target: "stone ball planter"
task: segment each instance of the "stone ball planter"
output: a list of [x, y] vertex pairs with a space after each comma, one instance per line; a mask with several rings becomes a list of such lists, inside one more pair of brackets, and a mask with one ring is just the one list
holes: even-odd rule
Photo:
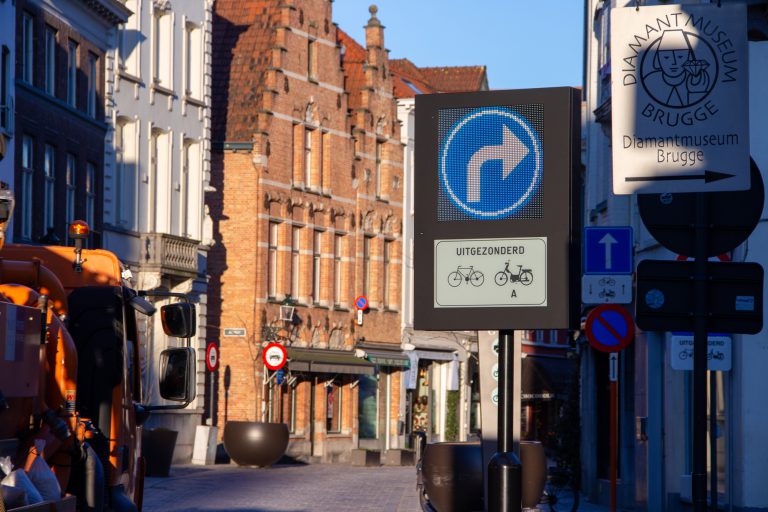
[[475, 510], [482, 510], [483, 502], [483, 468], [481, 447], [479, 442], [447, 442], [427, 444], [422, 458], [421, 469], [424, 485], [431, 504], [438, 512], [459, 512]]
[[251, 421], [229, 421], [224, 425], [223, 440], [224, 448], [233, 461], [242, 466], [252, 466], [267, 467], [277, 462], [285, 454], [288, 443], [289, 433], [287, 425], [280, 423], [271, 423]]

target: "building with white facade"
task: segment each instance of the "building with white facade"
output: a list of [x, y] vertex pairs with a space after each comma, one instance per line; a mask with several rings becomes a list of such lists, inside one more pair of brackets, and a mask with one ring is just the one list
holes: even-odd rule
[[[675, 370], [671, 367], [670, 332], [638, 332], [634, 344], [621, 353], [619, 395], [620, 427], [619, 506], [623, 509], [662, 511], [689, 510], [691, 495], [692, 372]], [[764, 484], [768, 469], [768, 410], [764, 405], [764, 369], [768, 363], [768, 335], [765, 329], [756, 335], [733, 335], [732, 370], [715, 373], [717, 424], [717, 480], [720, 506], [733, 511], [768, 511], [768, 487]], [[612, 193], [611, 122], [611, 81], [622, 64], [610, 61], [610, 14], [613, 7], [636, 6], [634, 2], [590, 0], [586, 4], [585, 86], [584, 97], [586, 104], [585, 134], [586, 140], [585, 226], [629, 225], [634, 228], [636, 261], [643, 259], [674, 259], [675, 255], [660, 246], [649, 234], [640, 219], [635, 196], [617, 196]], [[607, 356], [588, 349], [582, 359], [582, 485], [591, 500], [606, 501], [608, 489]], [[765, 84], [768, 79], [768, 2], [748, 1], [749, 97], [732, 99], [749, 102], [751, 156], [757, 164], [765, 181], [768, 174], [768, 100]], [[731, 256], [734, 261], [752, 261], [768, 266], [768, 214], [764, 211], [761, 221], [746, 243], [735, 250]], [[661, 3], [641, 2], [641, 7]]]
[[[107, 136], [104, 184], [104, 247], [116, 253], [133, 272], [133, 286], [141, 290], [187, 294], [197, 303], [197, 335], [192, 344], [198, 354], [198, 399], [184, 411], [152, 414], [147, 427], [163, 426], [179, 431], [175, 461], [190, 460], [195, 428], [202, 423], [205, 376], [204, 362], [207, 282], [206, 273], [206, 255], [211, 236], [209, 219], [202, 200], [209, 181], [210, 89], [212, 0], [173, 2], [166, 0], [125, 0], [125, 4], [133, 13], [120, 29], [117, 50], [109, 54], [108, 67], [114, 70], [108, 103], [111, 128]], [[143, 385], [145, 403], [161, 403], [154, 373], [160, 351], [181, 341], [166, 339], [156, 314], [144, 327], [147, 368]], [[158, 307], [177, 298], [163, 298], [149, 294], [149, 298]]]
[[420, 331], [413, 329], [414, 307], [414, 278], [413, 255], [414, 229], [414, 201], [415, 95], [425, 93], [478, 91], [489, 90], [485, 66], [429, 68], [419, 68], [405, 58], [391, 61], [391, 70], [394, 75], [394, 89], [398, 102], [398, 118], [401, 123], [401, 140], [404, 146], [404, 187], [402, 317], [402, 347], [411, 360], [411, 367], [407, 373], [403, 394], [401, 415], [404, 419], [406, 436], [414, 432], [425, 432], [428, 442], [464, 441], [478, 433], [480, 426], [480, 404], [477, 356], [477, 336], [476, 332]]
[[[0, 0], [0, 140], [0, 181], [7, 183], [13, 190], [14, 163], [14, 142], [13, 138], [14, 132], [15, 66], [14, 62], [15, 54], [15, 40], [16, 36], [15, 25], [16, 21], [15, 8], [15, 2], [11, 0]], [[13, 233], [7, 232], [7, 236], [11, 238]]]

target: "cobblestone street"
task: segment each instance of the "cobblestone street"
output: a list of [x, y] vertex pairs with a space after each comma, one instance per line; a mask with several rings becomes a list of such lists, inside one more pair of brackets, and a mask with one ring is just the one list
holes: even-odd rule
[[230, 465], [202, 466], [173, 466], [169, 478], [147, 478], [143, 511], [148, 512], [194, 511], [303, 512], [343, 512], [347, 511], [366, 512], [416, 512], [420, 511], [416, 489], [416, 475], [414, 466], [398, 467], [354, 468], [348, 465], [278, 465], [269, 469], [247, 468]]

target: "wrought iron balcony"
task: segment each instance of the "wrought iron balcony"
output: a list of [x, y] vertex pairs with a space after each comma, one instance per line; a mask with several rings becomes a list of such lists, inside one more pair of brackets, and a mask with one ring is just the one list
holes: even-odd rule
[[187, 278], [195, 277], [198, 273], [197, 262], [197, 252], [199, 241], [173, 235], [161, 233], [146, 233], [141, 235], [144, 241], [142, 271], [154, 271], [173, 276]]

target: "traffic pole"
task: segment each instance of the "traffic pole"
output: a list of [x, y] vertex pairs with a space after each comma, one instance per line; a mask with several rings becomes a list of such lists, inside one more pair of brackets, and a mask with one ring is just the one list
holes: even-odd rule
[[708, 245], [708, 201], [706, 193], [697, 193], [696, 198], [696, 213], [694, 251], [695, 260], [694, 265], [694, 350], [693, 387], [693, 428], [692, 451], [693, 459], [692, 488], [693, 512], [707, 512], [707, 476], [706, 472], [707, 454], [706, 434], [707, 430], [707, 381], [706, 377], [708, 344], [707, 328], [708, 290], [707, 275]]
[[717, 399], [716, 372], [710, 370], [709, 387], [710, 388], [709, 397], [710, 404], [709, 411], [710, 416], [709, 429], [710, 453], [710, 495], [711, 511], [717, 512], [718, 494], [717, 446]]
[[616, 512], [617, 461], [618, 415], [618, 396], [617, 389], [619, 356], [617, 352], [610, 353], [609, 368], [610, 392], [610, 493], [610, 512]]
[[513, 363], [514, 353], [513, 339], [514, 330], [499, 330], [499, 385], [498, 424], [498, 444], [497, 451], [490, 460], [488, 467], [488, 512], [521, 512], [522, 506], [522, 470], [520, 462], [513, 450], [515, 412], [514, 407], [514, 380], [513, 375], [514, 367]]

